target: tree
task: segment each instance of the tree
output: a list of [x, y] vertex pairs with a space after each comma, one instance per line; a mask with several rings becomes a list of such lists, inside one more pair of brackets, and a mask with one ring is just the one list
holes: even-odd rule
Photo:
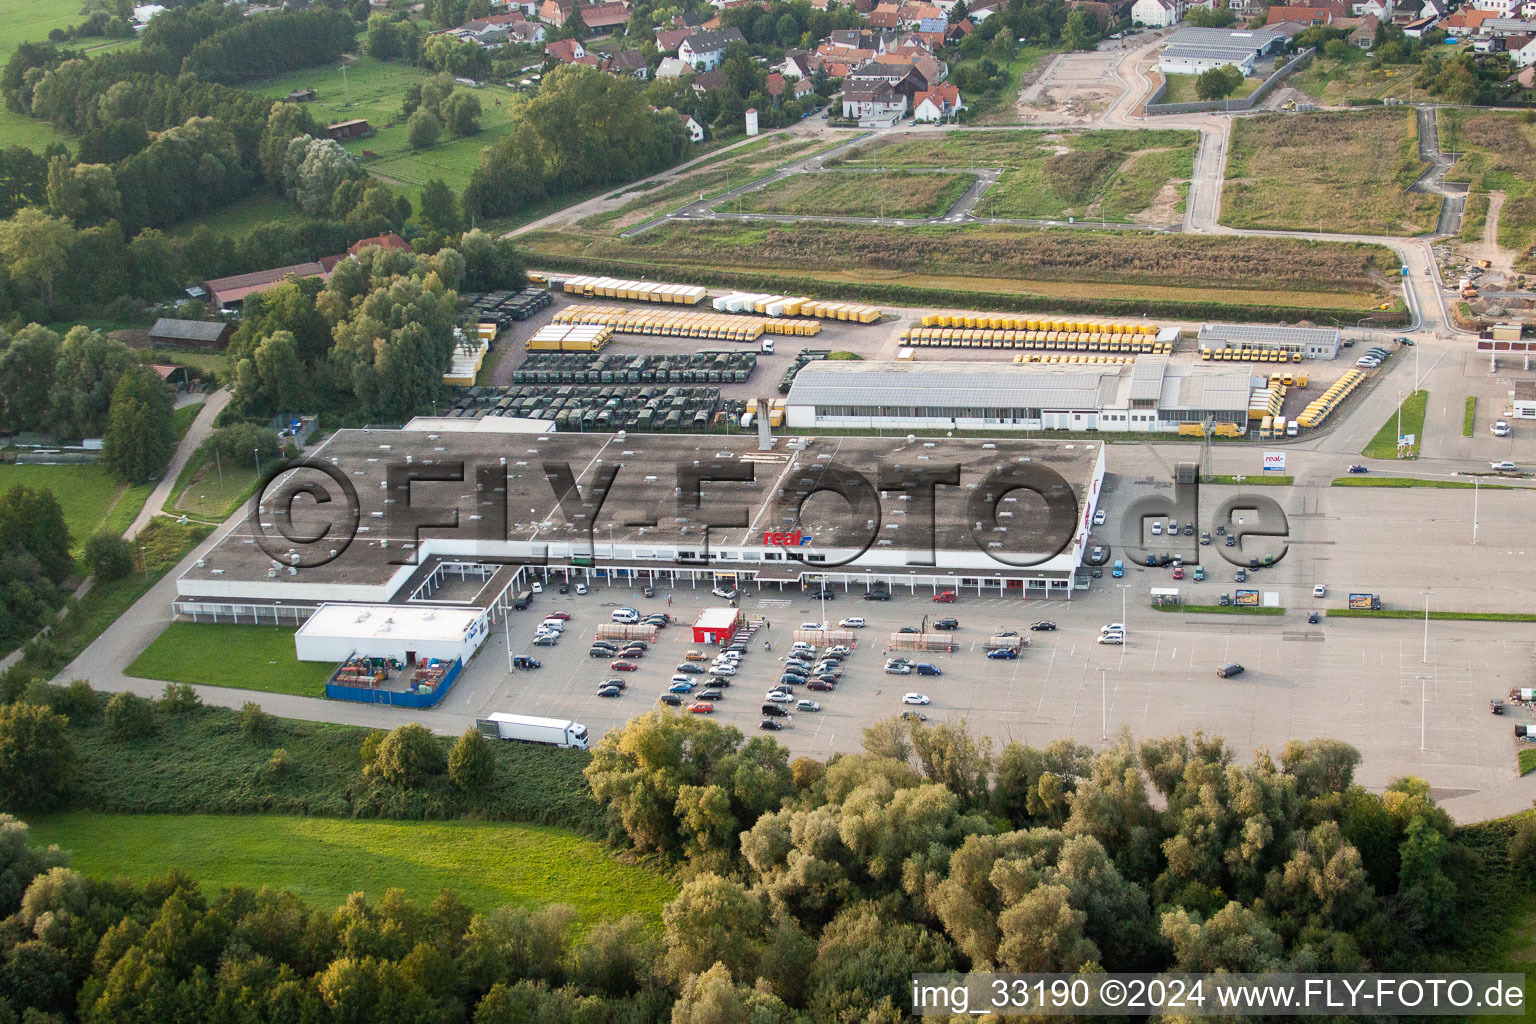
[[439, 106], [439, 115], [450, 133], [461, 138], [478, 134], [481, 129], [480, 121], [482, 110], [480, 100], [469, 90], [460, 88], [453, 91]]
[[425, 726], [418, 723], [410, 723], [398, 727], [387, 734], [379, 744], [375, 759], [367, 770], [369, 774], [393, 784], [403, 786], [415, 786], [441, 775], [446, 767], [440, 743]]
[[483, 795], [488, 789], [494, 777], [495, 761], [490, 741], [475, 728], [469, 728], [458, 738], [450, 752], [447, 763], [450, 778], [461, 789], [470, 794]]
[[[429, 180], [423, 188], [420, 199], [419, 219], [428, 230], [446, 235], [458, 234], [462, 226], [457, 198], [442, 179], [435, 178]], [[0, 375], [3, 375], [4, 357], [0, 355]]]
[[[76, 765], [75, 744], [67, 732], [68, 720], [45, 707], [24, 702], [0, 706], [0, 810], [25, 811], [47, 811], [59, 806], [73, 779]], [[5, 890], [4, 876], [0, 873], [0, 894]]]
[[307, 378], [299, 356], [296, 339], [290, 331], [281, 330], [273, 333], [260, 343], [254, 354], [254, 362], [271, 407], [285, 414], [298, 413], [306, 407], [309, 390]]
[[109, 582], [125, 578], [133, 569], [133, 556], [131, 547], [126, 539], [104, 526], [91, 536], [85, 546], [84, 559], [92, 574], [101, 582]]
[[151, 369], [141, 367], [122, 373], [114, 391], [106, 430], [103, 436], [103, 465], [119, 479], [129, 484], [138, 484], [158, 477], [175, 451], [177, 440], [172, 418], [172, 405], [165, 382]]
[[437, 142], [443, 127], [438, 117], [429, 110], [422, 108], [413, 113], [407, 121], [408, 143], [412, 149], [420, 149], [429, 148]]
[[1061, 33], [1061, 37], [1064, 47], [1069, 50], [1092, 50], [1096, 48], [1098, 39], [1097, 21], [1090, 22], [1087, 12], [1080, 8], [1076, 8], [1069, 12]]
[[313, 216], [323, 216], [331, 211], [335, 194], [343, 182], [362, 173], [353, 158], [335, 140], [314, 138], [303, 135], [290, 139], [284, 159], [283, 179], [287, 190], [304, 212]]
[[34, 560], [34, 568], [39, 569], [48, 580], [59, 583], [72, 573], [74, 566], [70, 551], [72, 542], [59, 504], [52, 491], [15, 485], [0, 493], [0, 553], [22, 553]]
[[1231, 95], [1243, 84], [1243, 73], [1234, 65], [1228, 64], [1217, 68], [1213, 68], [1198, 75], [1195, 84], [1196, 95], [1203, 100], [1219, 100]]
[[53, 282], [68, 269], [68, 251], [75, 232], [68, 222], [30, 207], [19, 211], [10, 219], [0, 223], [0, 256], [13, 279], [25, 287], [35, 288], [44, 309], [53, 307]]
[[50, 427], [49, 410], [60, 344], [60, 335], [36, 324], [29, 324], [15, 335], [0, 355], [0, 404], [9, 422], [23, 429], [38, 430]]
[[147, 737], [156, 731], [152, 702], [129, 692], [118, 692], [108, 702], [105, 713], [105, 722], [112, 737], [120, 743]]
[[[29, 827], [25, 822], [0, 811], [0, 912], [8, 916], [18, 910], [23, 895], [34, 878], [61, 864], [63, 856], [57, 849], [47, 850], [32, 846], [29, 841]], [[4, 721], [4, 708], [0, 706], [0, 722]]]
[[51, 426], [56, 435], [65, 438], [82, 438], [102, 435], [108, 419], [112, 400], [120, 376], [130, 368], [140, 366], [132, 350], [121, 343], [108, 338], [101, 332], [78, 326], [70, 330], [63, 339], [55, 367], [54, 386], [51, 407]]

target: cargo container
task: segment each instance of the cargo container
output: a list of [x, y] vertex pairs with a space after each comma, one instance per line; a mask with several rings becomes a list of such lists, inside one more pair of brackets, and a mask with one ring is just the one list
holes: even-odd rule
[[1009, 650], [1020, 651], [1029, 644], [1029, 639], [1019, 636], [995, 636], [989, 638], [984, 645], [984, 650], [988, 651], [1003, 650]]

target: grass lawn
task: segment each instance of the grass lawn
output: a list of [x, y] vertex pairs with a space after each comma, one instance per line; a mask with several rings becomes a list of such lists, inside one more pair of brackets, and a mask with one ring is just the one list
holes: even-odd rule
[[[1344, 59], [1315, 56], [1311, 64], [1288, 77], [1284, 82], [1312, 99], [1326, 105], [1341, 106], [1351, 99], [1381, 99], [1391, 96], [1409, 97], [1416, 65], [1388, 65], [1372, 66], [1376, 63], [1362, 52], [1352, 48]], [[1447, 58], [1455, 52], [1449, 47], [1438, 47], [1437, 51]], [[1426, 97], [1421, 88], [1417, 93], [1420, 100]]]
[[176, 408], [173, 412], [173, 426], [179, 439], [184, 437], [202, 408], [204, 403], [198, 402]]
[[1294, 475], [1268, 474], [1261, 473], [1241, 476], [1221, 474], [1202, 476], [1200, 481], [1204, 483], [1249, 486], [1257, 485], [1262, 486], [1291, 486], [1294, 482]]
[[1199, 605], [1179, 604], [1177, 605], [1148, 605], [1153, 610], [1167, 612], [1182, 612], [1215, 614], [1266, 615], [1271, 616], [1284, 614], [1285, 609], [1280, 607], [1221, 605]]
[[843, 161], [847, 166], [874, 167], [1007, 168], [998, 181], [983, 195], [975, 210], [978, 216], [1030, 219], [1101, 219], [1119, 222], [1176, 220], [1183, 207], [1180, 185], [1191, 177], [1197, 134], [1172, 130], [1099, 130], [1076, 132], [1026, 131], [948, 133], [939, 140], [878, 142], [855, 151]]
[[305, 696], [324, 696], [324, 682], [335, 666], [324, 663], [298, 662], [294, 647], [294, 627], [173, 622], [126, 670], [127, 674], [142, 678], [247, 689]]
[[[1442, 480], [1396, 477], [1371, 477], [1366, 474], [1336, 478], [1331, 482], [1331, 486], [1406, 488], [1472, 489], [1477, 485], [1470, 481]], [[1503, 490], [1517, 489], [1509, 485], [1483, 484], [1480, 489]]]
[[260, 194], [251, 196], [199, 218], [182, 222], [167, 231], [171, 236], [187, 236], [199, 227], [207, 227], [213, 235], [243, 236], [259, 225], [271, 222], [281, 222], [297, 227], [310, 221], [296, 206], [286, 200], [269, 194]]
[[1468, 396], [1465, 401], [1465, 406], [1463, 428], [1463, 437], [1469, 437], [1473, 436], [1475, 428], [1475, 417], [1477, 400], [1475, 396]]
[[[1427, 615], [1431, 620], [1517, 622], [1536, 622], [1536, 613], [1516, 612], [1511, 613], [1432, 611]], [[1376, 610], [1343, 608], [1326, 610], [1328, 617], [1336, 617], [1422, 620], [1425, 616], [1423, 611], [1411, 609], [1380, 609]]]
[[1357, 112], [1319, 112], [1300, 117], [1283, 113], [1234, 119], [1223, 194], [1221, 224], [1233, 227], [1313, 231], [1327, 225], [1339, 226], [1344, 215], [1349, 231], [1365, 234], [1412, 235], [1432, 231], [1437, 221], [1440, 197], [1405, 191], [1427, 167], [1418, 158], [1416, 116], [1412, 109]]
[[1020, 82], [1022, 77], [1034, 69], [1044, 56], [1055, 51], [1051, 49], [1032, 46], [1019, 47], [1016, 59], [999, 65], [1008, 79], [999, 89], [978, 95], [965, 97], [967, 105], [966, 122], [973, 125], [1000, 124], [1014, 124], [1019, 122], [1018, 101], [1021, 90]]
[[506, 904], [534, 907], [550, 903], [570, 903], [585, 924], [634, 913], [658, 927], [662, 909], [677, 893], [670, 881], [644, 868], [621, 863], [600, 843], [555, 826], [465, 821], [363, 821], [276, 815], [113, 815], [79, 812], [28, 818], [34, 841], [57, 844], [69, 852], [72, 868], [99, 879], [127, 876], [139, 883], [181, 867], [208, 890], [235, 885], [289, 890], [317, 908], [337, 907], [353, 892], [363, 891], [372, 900], [397, 887], [424, 904], [448, 888], [479, 912]]
[[24, 146], [40, 153], [54, 142], [71, 143], [69, 137], [59, 132], [50, 122], [30, 117], [0, 107], [0, 147]]
[[[1446, 181], [1467, 182], [1473, 196], [1469, 200], [1469, 212], [1473, 212], [1473, 200], [1483, 193], [1503, 191], [1507, 196], [1499, 215], [1497, 237], [1500, 246], [1523, 253], [1536, 243], [1536, 192], [1530, 169], [1536, 161], [1536, 126], [1529, 123], [1524, 113], [1481, 110], [1444, 109], [1439, 114], [1440, 144], [1445, 151], [1462, 154], [1447, 175]], [[1518, 268], [1528, 272], [1533, 268], [1523, 260]], [[1480, 205], [1482, 222], [1486, 220], [1486, 204]], [[1482, 223], [1477, 226], [1477, 240], [1482, 236]]]
[[1373, 458], [1396, 458], [1399, 436], [1413, 435], [1416, 439], [1410, 450], [1416, 455], [1422, 444], [1422, 435], [1428, 392], [1421, 389], [1410, 394], [1401, 404], [1401, 415], [1394, 413], [1383, 425], [1362, 451], [1363, 456]]
[[229, 357], [225, 352], [189, 349], [165, 348], [154, 348], [155, 361], [189, 366], [204, 373], [211, 373], [222, 379], [230, 370]]
[[1528, 748], [1518, 751], [1518, 767], [1520, 775], [1525, 775], [1536, 769], [1536, 749]]
[[[5, 18], [0, 20], [0, 63], [7, 59], [22, 42], [46, 42], [49, 32], [56, 28], [62, 29], [84, 21], [79, 0], [26, 0], [25, 3], [8, 4]], [[71, 49], [94, 49], [109, 45], [120, 45], [125, 41], [109, 40], [103, 37], [92, 37], [61, 44]]]
[[[1159, 103], [1174, 103], [1197, 102], [1203, 99], [1197, 95], [1195, 86], [1197, 74], [1171, 74], [1164, 77], [1168, 87]], [[1224, 99], [1237, 100], [1245, 98], [1253, 93], [1262, 82], [1260, 78], [1244, 78], [1236, 91]]]
[[847, 216], [937, 217], [945, 213], [976, 179], [973, 174], [946, 172], [905, 172], [873, 173], [828, 171], [794, 175], [742, 197], [739, 205], [742, 212]]
[[222, 465], [199, 450], [183, 469], [167, 508], [203, 517], [213, 521], [221, 521], [233, 514], [251, 497], [258, 482], [254, 464]]
[[99, 527], [113, 523], [112, 514], [120, 504], [125, 512], [131, 506], [132, 512], [126, 516], [129, 523], [137, 514], [152, 489], [149, 485], [127, 488], [113, 479], [100, 465], [75, 465], [67, 466], [2, 464], [0, 468], [0, 491], [19, 485], [52, 491], [59, 503], [76, 552], [83, 548], [84, 543]]

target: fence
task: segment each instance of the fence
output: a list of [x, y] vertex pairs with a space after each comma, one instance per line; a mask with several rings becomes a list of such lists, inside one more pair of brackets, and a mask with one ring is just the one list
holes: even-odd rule
[[347, 686], [331, 682], [326, 684], [326, 694], [328, 698], [364, 703], [419, 709], [434, 707], [443, 700], [462, 671], [463, 661], [456, 660], [446, 674], [444, 680], [429, 693], [414, 693], [403, 691]]
[[1315, 48], [1308, 48], [1274, 72], [1249, 96], [1235, 100], [1196, 101], [1176, 103], [1158, 103], [1159, 98], [1165, 94], [1167, 87], [1166, 77], [1149, 99], [1144, 112], [1149, 116], [1220, 111], [1245, 111], [1251, 109], [1263, 100], [1278, 82], [1301, 66], [1315, 54]]

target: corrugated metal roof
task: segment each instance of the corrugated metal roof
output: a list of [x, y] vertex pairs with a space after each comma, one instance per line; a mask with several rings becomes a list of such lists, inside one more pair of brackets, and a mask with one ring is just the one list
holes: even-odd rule
[[1240, 64], [1256, 55], [1252, 47], [1211, 46], [1201, 45], [1170, 45], [1164, 49], [1163, 57], [1202, 60], [1223, 60], [1236, 64]]
[[1114, 395], [1123, 368], [1117, 365], [1034, 366], [1007, 364], [876, 363], [816, 361], [799, 370], [787, 399], [789, 405], [943, 406], [979, 408], [1000, 407], [1097, 408]]
[[1247, 408], [1251, 391], [1251, 379], [1246, 372], [1189, 374], [1169, 377], [1158, 408], [1165, 410], [1214, 411], [1227, 410], [1241, 410]]
[[1167, 367], [1167, 357], [1160, 358], [1142, 356], [1132, 367], [1129, 401], [1158, 401], [1162, 395], [1164, 375]]
[[1311, 344], [1329, 345], [1337, 342], [1341, 334], [1336, 328], [1306, 328], [1213, 324], [1203, 324], [1198, 335], [1198, 341], [1242, 341], [1266, 343]]

